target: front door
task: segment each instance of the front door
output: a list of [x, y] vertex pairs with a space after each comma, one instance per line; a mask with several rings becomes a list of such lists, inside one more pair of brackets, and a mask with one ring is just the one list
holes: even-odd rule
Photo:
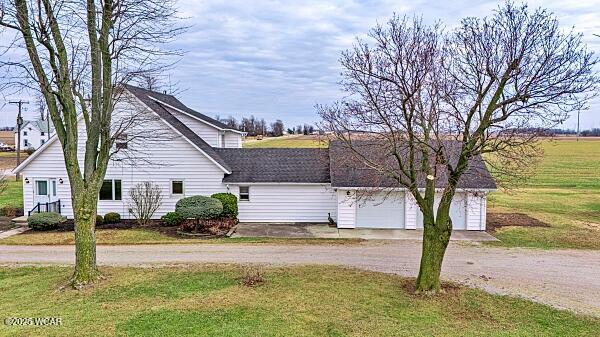
[[34, 205], [36, 205], [40, 203], [44, 204], [50, 202], [50, 180], [48, 179], [36, 179], [34, 182]]

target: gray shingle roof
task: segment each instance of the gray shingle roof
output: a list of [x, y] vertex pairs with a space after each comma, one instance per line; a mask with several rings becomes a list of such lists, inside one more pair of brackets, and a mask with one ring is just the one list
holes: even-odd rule
[[221, 129], [234, 130], [225, 124], [217, 120], [207, 116], [188, 107], [181, 102], [175, 97], [171, 95], [157, 92], [134, 86], [130, 85], [124, 85], [129, 91], [133, 90], [137, 92], [153, 98], [192, 115]]
[[[373, 169], [369, 168], [360, 161], [356, 159], [356, 155], [352, 155], [348, 146], [339, 141], [330, 141], [331, 179], [332, 187], [403, 187], [397, 181], [393, 179], [387, 174], [378, 172]], [[480, 155], [471, 159], [468, 169], [461, 177], [458, 183], [458, 188], [465, 189], [495, 189], [496, 185], [494, 180], [484, 163]], [[385, 149], [379, 147], [376, 141], [355, 141], [353, 147], [362, 155], [364, 155], [375, 163], [385, 163], [381, 160], [392, 160], [388, 167], [397, 166], [391, 157], [386, 153]], [[438, 172], [436, 179], [436, 187], [443, 188], [447, 183], [446, 169], [442, 168]], [[417, 178], [419, 187], [425, 187], [425, 176], [418, 171]]]
[[231, 173], [231, 169], [227, 162], [223, 160], [215, 150], [199, 136], [178, 119], [169, 112], [166, 108], [156, 101], [148, 97], [148, 93], [153, 93], [153, 92], [133, 86], [127, 85], [127, 90], [137, 97], [141, 101], [159, 115], [162, 119], [181, 133], [185, 137], [220, 165]]
[[330, 183], [328, 149], [300, 148], [258, 148], [254, 149], [232, 148], [214, 149], [232, 168], [232, 174], [226, 176], [223, 181], [231, 183]]

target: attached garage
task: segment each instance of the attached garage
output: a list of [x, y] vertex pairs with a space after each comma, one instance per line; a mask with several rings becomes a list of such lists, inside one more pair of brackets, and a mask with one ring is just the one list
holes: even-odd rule
[[[450, 216], [452, 220], [453, 228], [455, 230], [467, 230], [467, 202], [466, 193], [459, 192], [455, 194], [455, 195], [450, 208]], [[417, 215], [417, 228], [422, 230], [423, 226], [423, 216], [420, 210], [418, 210]], [[434, 207], [437, 210], [441, 196], [436, 194]]]
[[356, 228], [373, 228], [396, 229], [401, 229], [405, 227], [404, 222], [404, 209], [405, 205], [404, 196], [404, 192], [397, 192], [387, 193], [383, 192], [372, 195], [359, 195], [356, 210]]

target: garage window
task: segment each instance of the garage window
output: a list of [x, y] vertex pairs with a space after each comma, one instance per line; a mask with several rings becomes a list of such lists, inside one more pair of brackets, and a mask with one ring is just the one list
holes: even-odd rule
[[249, 201], [249, 186], [240, 186], [239, 189], [239, 200], [242, 201]]

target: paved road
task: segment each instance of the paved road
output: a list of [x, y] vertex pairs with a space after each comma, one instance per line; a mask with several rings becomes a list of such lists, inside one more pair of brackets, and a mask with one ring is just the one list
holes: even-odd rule
[[[549, 251], [522, 249], [486, 248], [451, 243], [443, 267], [443, 278], [478, 287], [494, 293], [515, 295], [563, 308], [600, 317], [600, 251], [557, 250]], [[420, 254], [420, 243], [411, 241], [395, 241], [385, 243], [373, 242], [357, 245], [275, 245], [228, 244], [105, 246], [98, 246], [98, 262], [103, 265], [132, 265], [189, 263], [261, 263], [278, 265], [287, 264], [317, 264], [340, 265], [406, 276], [416, 276]], [[74, 260], [74, 248], [70, 246], [0, 246], [0, 264], [40, 263], [47, 264], [72, 264]]]

